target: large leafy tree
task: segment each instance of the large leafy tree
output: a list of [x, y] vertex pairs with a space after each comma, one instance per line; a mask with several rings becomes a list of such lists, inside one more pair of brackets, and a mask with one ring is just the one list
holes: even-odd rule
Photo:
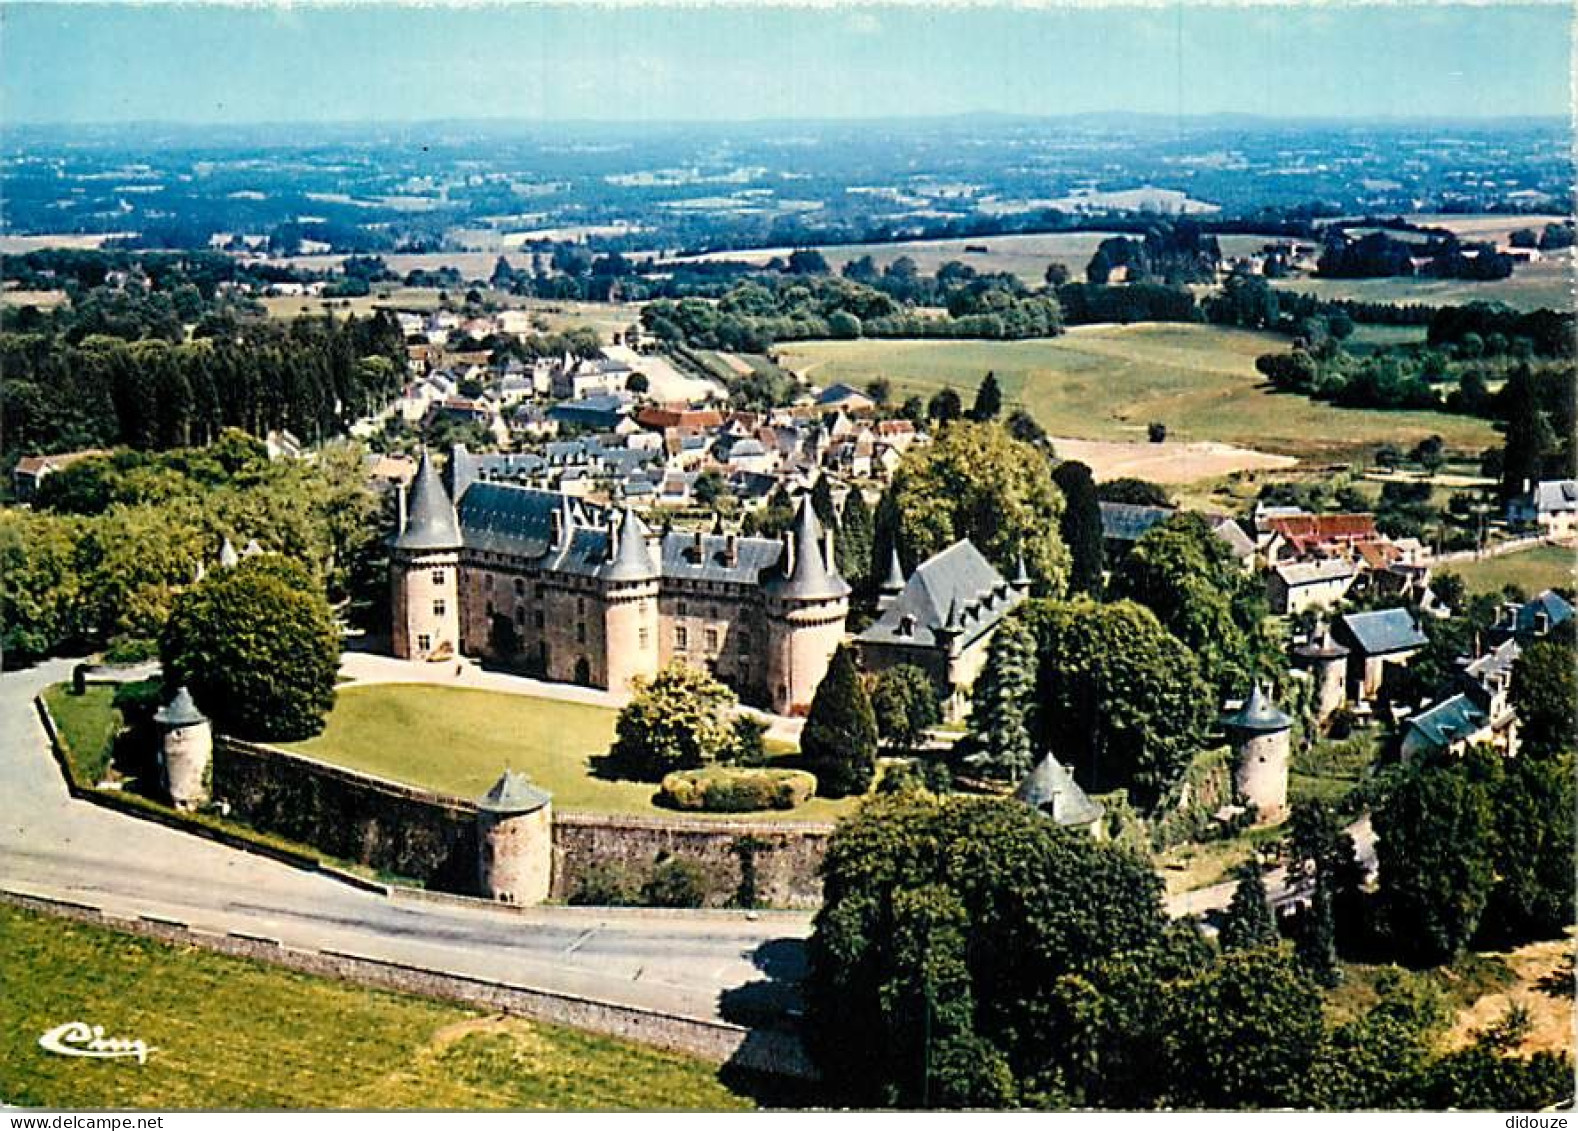
[[900, 751], [913, 750], [924, 740], [929, 729], [942, 721], [937, 689], [923, 668], [913, 665], [899, 665], [879, 672], [872, 681], [870, 696], [879, 734], [885, 742]]
[[1058, 531], [1064, 500], [1051, 479], [1046, 455], [1039, 448], [1013, 439], [1001, 424], [959, 421], [942, 432], [934, 444], [909, 451], [896, 472], [888, 495], [890, 538], [896, 535], [902, 560], [909, 569], [961, 538], [967, 538], [1000, 569], [1011, 573], [1022, 553], [1030, 574], [1052, 592], [1062, 592], [1068, 576], [1068, 555]]
[[1578, 777], [1572, 752], [1540, 758], [1526, 756], [1507, 760], [1495, 788], [1495, 820], [1491, 837], [1497, 878], [1482, 923], [1482, 932], [1494, 935], [1498, 942], [1554, 937], [1575, 921], [1574, 875], [1578, 873], [1578, 859], [1575, 855], [1574, 813], [1578, 810]]
[[879, 733], [872, 704], [848, 646], [839, 647], [814, 695], [801, 736], [801, 751], [808, 768], [817, 775], [819, 794], [834, 797], [863, 793], [870, 787], [874, 775]]
[[873, 513], [859, 488], [849, 491], [843, 507], [835, 544], [836, 563], [840, 574], [855, 588], [864, 590], [871, 578], [873, 558]]
[[1035, 764], [1035, 750], [1029, 722], [1036, 682], [1036, 655], [1034, 639], [1018, 617], [1009, 616], [997, 628], [989, 646], [985, 665], [973, 689], [965, 762], [988, 777], [1015, 782], [1028, 774]]
[[617, 772], [637, 780], [656, 781], [671, 771], [689, 769], [732, 758], [737, 734], [731, 718], [736, 699], [733, 693], [709, 674], [679, 661], [672, 661], [649, 679], [636, 679], [632, 699], [621, 709], [616, 724], [616, 737], [609, 756]]
[[1067, 832], [1013, 800], [906, 794], [874, 799], [834, 834], [823, 863], [825, 901], [816, 919], [807, 992], [812, 1049], [839, 1098], [853, 1103], [944, 1106], [991, 1105], [1031, 1101], [1032, 1081], [1048, 1079], [1065, 1053], [1057, 1015], [1043, 992], [1059, 978], [1157, 942], [1164, 932], [1159, 880], [1144, 863], [1122, 851]]
[[297, 740], [317, 734], [334, 702], [340, 640], [327, 603], [310, 574], [283, 557], [264, 555], [214, 573], [178, 599], [159, 643], [167, 686], [186, 685], [219, 730], [250, 740]]
[[1278, 938], [1277, 926], [1270, 906], [1259, 862], [1251, 860], [1240, 867], [1237, 873], [1237, 883], [1218, 935], [1219, 941], [1224, 951], [1250, 950], [1274, 944]]
[[1053, 471], [1053, 480], [1064, 495], [1065, 505], [1060, 521], [1060, 532], [1070, 555], [1069, 592], [1099, 597], [1103, 586], [1104, 549], [1100, 503], [1090, 468], [1080, 461], [1064, 461]]
[[1065, 602], [1035, 599], [1022, 606], [1038, 650], [1038, 676], [1032, 732], [1040, 745], [1058, 751], [1096, 789], [1128, 787], [1142, 805], [1151, 803], [1200, 748], [1212, 709], [1212, 694], [1200, 676], [1193, 653], [1163, 628], [1148, 608], [1126, 601], [1103, 605], [1082, 598]]
[[1543, 756], [1578, 747], [1578, 652], [1573, 645], [1572, 622], [1568, 622], [1549, 638], [1534, 642], [1514, 661], [1510, 701], [1518, 716], [1524, 751], [1527, 755]]
[[989, 371], [977, 389], [970, 415], [971, 419], [980, 422], [995, 420], [1001, 413], [1003, 405], [1003, 397], [1000, 385], [993, 371]]

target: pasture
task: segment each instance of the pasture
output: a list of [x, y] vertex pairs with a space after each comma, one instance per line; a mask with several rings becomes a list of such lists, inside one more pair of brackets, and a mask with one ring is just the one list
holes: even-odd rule
[[1312, 294], [1324, 300], [1346, 300], [1439, 306], [1466, 304], [1472, 302], [1500, 302], [1521, 310], [1548, 309], [1571, 310], [1574, 294], [1573, 261], [1570, 254], [1553, 254], [1539, 262], [1518, 265], [1509, 279], [1480, 281], [1402, 277], [1367, 279], [1329, 279], [1302, 277], [1275, 280], [1273, 286], [1289, 291]]
[[1504, 586], [1514, 585], [1530, 596], [1555, 587], [1573, 588], [1578, 577], [1578, 554], [1570, 547], [1546, 544], [1527, 550], [1469, 561], [1447, 563], [1437, 567], [1439, 572], [1451, 572], [1462, 578], [1468, 592], [1472, 594], [1500, 592]]
[[1298, 458], [1351, 458], [1385, 442], [1409, 446], [1431, 435], [1442, 435], [1449, 449], [1477, 453], [1496, 441], [1496, 434], [1485, 421], [1441, 413], [1342, 409], [1299, 396], [1272, 392], [1254, 367], [1255, 356], [1286, 349], [1287, 339], [1274, 335], [1198, 325], [1154, 324], [1080, 326], [1057, 338], [1010, 342], [929, 340], [872, 340], [783, 343], [774, 351], [782, 363], [824, 387], [842, 380], [859, 386], [879, 376], [891, 379], [897, 396], [929, 396], [948, 385], [957, 389], [967, 404], [987, 370], [996, 373], [1007, 402], [1024, 406], [1050, 435], [1086, 440], [1145, 441], [1148, 422], [1162, 422], [1168, 426], [1168, 441], [1215, 441]]

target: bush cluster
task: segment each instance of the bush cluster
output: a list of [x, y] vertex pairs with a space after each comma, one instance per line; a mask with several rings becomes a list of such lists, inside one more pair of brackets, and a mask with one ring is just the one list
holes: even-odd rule
[[720, 813], [794, 809], [815, 795], [818, 781], [813, 774], [798, 770], [757, 768], [711, 767], [704, 769], [671, 772], [663, 778], [660, 788], [662, 803], [675, 809]]

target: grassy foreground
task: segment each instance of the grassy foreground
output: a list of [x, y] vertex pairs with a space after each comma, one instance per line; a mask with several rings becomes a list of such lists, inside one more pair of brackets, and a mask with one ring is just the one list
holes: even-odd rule
[[[552, 793], [558, 810], [674, 817], [673, 811], [654, 805], [654, 785], [596, 777], [594, 760], [606, 752], [613, 741], [616, 712], [605, 708], [554, 700], [467, 689], [401, 684], [341, 688], [324, 732], [315, 738], [282, 747], [356, 770], [462, 797], [477, 797], [488, 789], [506, 766], [525, 773]], [[729, 816], [778, 820], [831, 820], [852, 810], [858, 799], [814, 799], [793, 811]]]
[[[16, 1105], [81, 1108], [360, 1108], [735, 1109], [750, 1105], [719, 1082], [716, 1065], [577, 1031], [337, 982], [195, 949], [182, 949], [96, 927], [0, 906], [0, 965], [8, 974], [0, 1002], [0, 1101]], [[106, 1035], [141, 1039], [156, 1049], [146, 1062], [69, 1058], [44, 1052], [36, 1043], [41, 1033], [73, 1019], [104, 1027]]]
[[1531, 597], [1549, 588], [1574, 586], [1578, 557], [1572, 549], [1553, 545], [1541, 545], [1528, 550], [1472, 561], [1449, 563], [1439, 568], [1439, 572], [1451, 572], [1461, 577], [1469, 594], [1499, 592], [1505, 585], [1517, 585]]
[[843, 381], [860, 385], [880, 375], [892, 379], [898, 396], [927, 395], [952, 384], [968, 402], [987, 371], [994, 371], [1009, 402], [1022, 404], [1051, 435], [1097, 440], [1144, 440], [1148, 422], [1165, 422], [1171, 439], [1219, 441], [1296, 456], [1339, 456], [1390, 442], [1405, 447], [1431, 435], [1441, 435], [1450, 449], [1477, 452], [1495, 443], [1496, 434], [1487, 422], [1445, 413], [1342, 409], [1295, 395], [1270, 392], [1253, 364], [1257, 355], [1287, 350], [1286, 337], [1200, 325], [1153, 324], [1077, 326], [1058, 338], [1014, 342], [874, 339], [785, 343], [776, 349], [783, 363], [824, 386]]

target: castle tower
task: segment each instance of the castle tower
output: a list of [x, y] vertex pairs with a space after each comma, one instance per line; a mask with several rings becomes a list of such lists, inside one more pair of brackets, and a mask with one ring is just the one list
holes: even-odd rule
[[535, 905], [545, 901], [550, 893], [552, 870], [552, 819], [551, 794], [532, 784], [525, 775], [506, 770], [488, 793], [477, 801], [478, 890], [485, 897], [512, 904]]
[[401, 528], [391, 541], [392, 650], [397, 657], [413, 660], [444, 659], [460, 654], [459, 559], [462, 541], [455, 509], [425, 450], [411, 488], [408, 509]]
[[1255, 805], [1257, 812], [1257, 822], [1263, 824], [1279, 821], [1286, 813], [1289, 769], [1291, 720], [1269, 700], [1257, 680], [1249, 697], [1239, 710], [1223, 720], [1233, 750], [1235, 795], [1241, 803]]
[[845, 632], [850, 587], [837, 573], [831, 535], [825, 535], [807, 497], [801, 501], [792, 529], [785, 536], [785, 546], [778, 573], [765, 584], [768, 641], [767, 686], [772, 710], [782, 714], [804, 714]]
[[605, 656], [608, 689], [616, 692], [629, 690], [633, 678], [654, 676], [659, 668], [659, 641], [658, 600], [661, 572], [651, 553], [648, 527], [628, 505], [623, 508], [618, 521], [609, 525], [609, 559], [596, 571], [603, 601]]
[[1314, 712], [1317, 723], [1324, 723], [1332, 714], [1346, 703], [1346, 671], [1349, 649], [1334, 640], [1329, 625], [1323, 625], [1320, 632], [1313, 635], [1310, 641], [1294, 648], [1292, 654], [1295, 664], [1300, 668], [1310, 673], [1314, 683]]
[[161, 731], [160, 761], [164, 787], [176, 809], [195, 809], [207, 803], [211, 797], [210, 771], [212, 752], [212, 733], [209, 721], [197, 708], [188, 689], [183, 685], [170, 703], [160, 708], [153, 716]]
[[896, 544], [890, 550], [890, 558], [887, 575], [880, 585], [877, 606], [879, 610], [886, 610], [896, 601], [905, 588], [906, 582]]

